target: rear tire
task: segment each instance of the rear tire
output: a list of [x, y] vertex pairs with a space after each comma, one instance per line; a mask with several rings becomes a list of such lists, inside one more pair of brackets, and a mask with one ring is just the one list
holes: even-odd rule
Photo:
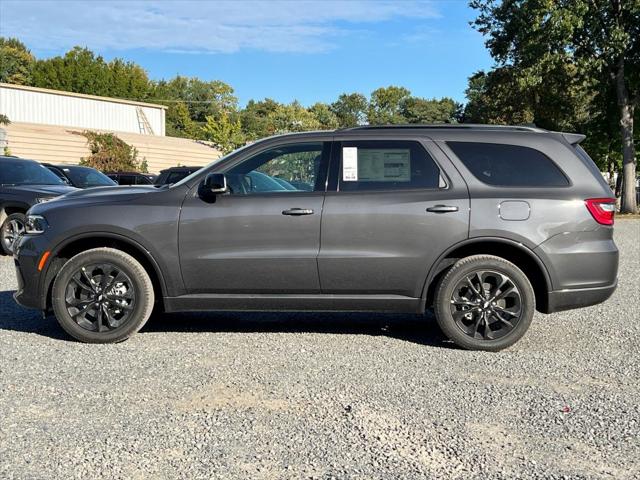
[[26, 216], [22, 213], [13, 213], [7, 217], [0, 228], [0, 250], [6, 255], [13, 255], [13, 245], [19, 235], [25, 232]]
[[54, 281], [52, 293], [52, 304], [55, 315], [62, 328], [74, 338], [86, 343], [117, 343], [125, 340], [141, 329], [150, 316], [154, 306], [154, 291], [150, 277], [142, 265], [132, 256], [122, 251], [111, 248], [96, 248], [78, 254], [65, 263]]
[[456, 344], [470, 350], [499, 351], [516, 343], [527, 331], [532, 320], [535, 308], [535, 294], [527, 277], [516, 265], [500, 257], [488, 255], [474, 255], [460, 260], [454, 264], [441, 280], [437, 288], [434, 308], [437, 321], [444, 334]]

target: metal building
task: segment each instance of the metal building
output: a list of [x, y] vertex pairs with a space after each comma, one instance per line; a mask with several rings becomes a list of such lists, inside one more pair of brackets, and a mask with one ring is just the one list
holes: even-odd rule
[[4, 114], [13, 122], [33, 123], [87, 129], [161, 136], [165, 136], [165, 106], [140, 102], [54, 90], [0, 83], [0, 114]]

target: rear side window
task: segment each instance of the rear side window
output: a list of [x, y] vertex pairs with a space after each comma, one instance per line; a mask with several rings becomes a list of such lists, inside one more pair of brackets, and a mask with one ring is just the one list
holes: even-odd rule
[[502, 144], [465, 142], [446, 142], [449, 147], [478, 180], [490, 185], [500, 186], [527, 187], [560, 187], [569, 185], [568, 179], [552, 160], [541, 152], [535, 149], [522, 146]]
[[358, 191], [437, 188], [442, 185], [439, 168], [429, 154], [419, 143], [412, 141], [392, 141], [342, 141], [340, 150], [341, 164], [339, 186], [339, 191]]

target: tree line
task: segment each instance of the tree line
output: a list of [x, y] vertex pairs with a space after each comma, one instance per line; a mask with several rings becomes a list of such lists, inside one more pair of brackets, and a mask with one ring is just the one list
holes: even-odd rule
[[485, 43], [496, 63], [491, 69], [474, 73], [468, 80], [467, 103], [463, 106], [450, 98], [432, 99], [413, 96], [409, 90], [400, 86], [381, 87], [367, 96], [357, 92], [342, 94], [332, 103], [319, 102], [307, 107], [296, 101], [286, 104], [271, 99], [251, 100], [241, 109], [231, 86], [219, 80], [210, 81], [180, 76], [167, 80], [152, 81], [140, 65], [120, 59], [107, 61], [86, 48], [76, 47], [61, 56], [37, 60], [19, 40], [0, 38], [0, 81], [157, 103], [167, 105], [167, 135], [212, 141], [224, 152], [262, 137], [285, 132], [341, 128], [367, 124], [452, 123], [533, 124], [549, 130], [579, 132], [587, 135], [584, 146], [602, 171], [617, 172], [621, 182], [614, 186], [621, 199], [621, 211], [636, 212], [636, 147], [640, 134], [634, 126], [640, 115], [640, 0], [559, 0], [552, 2], [533, 0], [471, 0], [470, 6], [479, 13], [471, 25], [485, 36]]

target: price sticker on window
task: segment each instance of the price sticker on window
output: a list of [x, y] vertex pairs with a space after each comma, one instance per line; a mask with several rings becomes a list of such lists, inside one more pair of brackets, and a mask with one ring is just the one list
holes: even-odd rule
[[342, 152], [342, 161], [343, 177], [343, 181], [358, 181], [358, 147], [343, 147]]

